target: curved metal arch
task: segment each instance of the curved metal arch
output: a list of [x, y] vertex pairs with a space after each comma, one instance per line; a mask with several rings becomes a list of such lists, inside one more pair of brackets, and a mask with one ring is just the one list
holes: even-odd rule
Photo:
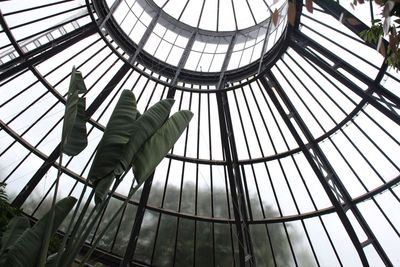
[[[302, 0], [296, 0], [296, 16], [295, 25], [291, 26], [288, 22], [286, 33], [281, 36], [272, 49], [265, 53], [263, 60], [263, 70], [271, 66], [277, 61], [288, 46], [289, 37], [292, 31], [299, 26], [299, 19], [302, 8]], [[111, 15], [106, 21], [105, 25], [107, 32], [117, 43], [124, 51], [130, 55], [134, 55], [137, 49], [137, 44], [134, 43], [119, 26]], [[137, 61], [161, 75], [173, 79], [178, 69], [177, 67], [162, 61], [150, 55], [145, 51], [140, 51]], [[219, 80], [220, 72], [200, 72], [182, 69], [179, 76], [179, 81], [197, 84], [216, 84]], [[234, 70], [230, 70], [225, 72], [226, 81], [237, 81], [248, 77], [252, 75], [257, 74], [260, 60], [256, 60], [256, 61], [240, 68]], [[102, 1], [93, 1], [97, 15], [102, 19], [105, 19], [109, 13], [109, 10], [106, 4]], [[87, 5], [89, 4], [87, 0]]]
[[[161, 24], [168, 28], [172, 27], [176, 27], [190, 33], [197, 31], [202, 35], [216, 37], [214, 36], [223, 37], [229, 37], [234, 35], [237, 33], [242, 34], [246, 34], [256, 30], [268, 23], [271, 17], [269, 17], [259, 23], [249, 27], [243, 29], [230, 31], [214, 31], [197, 28], [182, 22], [173, 17], [167, 13], [152, 0], [137, 0], [141, 5], [144, 9], [148, 7], [155, 13], [160, 12], [160, 17], [164, 19], [168, 24]], [[104, 1], [106, 0], [101, 0]]]
[[[320, 216], [334, 212], [335, 208], [331, 206], [314, 211], [306, 212], [296, 215], [288, 215], [280, 217], [250, 220], [249, 224], [279, 223], [305, 219]], [[200, 221], [220, 223], [223, 224], [233, 224], [235, 220], [231, 219], [214, 217], [200, 216], [177, 212], [169, 209], [161, 208], [151, 205], [147, 205], [147, 208], [152, 211], [173, 216], [196, 220]], [[385, 191], [396, 186], [400, 181], [400, 175], [399, 175], [388, 182], [364, 194], [352, 199], [352, 203], [355, 205], [370, 199], [375, 196], [381, 194]], [[36, 156], [45, 161], [48, 157], [24, 139], [22, 138], [8, 126], [0, 120], [0, 127], [4, 130], [18, 142]], [[81, 183], [85, 183], [85, 178], [65, 167], [61, 166], [62, 172]], [[126, 197], [118, 193], [114, 193], [114, 198], [124, 201]], [[136, 206], [139, 204], [138, 201], [131, 200], [129, 203]], [[55, 162], [51, 165], [55, 168], [59, 167], [59, 163]]]
[[[177, 70], [174, 66], [170, 65], [150, 56], [144, 51], [142, 51], [143, 54], [139, 58], [150, 64], [143, 65], [155, 70], [155, 72], [168, 78], [172, 82]], [[215, 84], [219, 78], [219, 73], [202, 73], [203, 76], [196, 76], [194, 72], [182, 69], [180, 71], [179, 80], [186, 83], [190, 83], [202, 85], [203, 84]], [[250, 71], [251, 67], [255, 68], [256, 61], [242, 68], [240, 75], [235, 76], [235, 79], [227, 79], [233, 81], [244, 79], [248, 80], [242, 84], [242, 85], [250, 83], [256, 79], [256, 77], [249, 79], [248, 77], [253, 75], [255, 71]], [[289, 41], [287, 38], [284, 40], [279, 40], [274, 48], [267, 52], [266, 57], [271, 53], [272, 56], [276, 54], [271, 51], [276, 47], [280, 47], [278, 54], [274, 59], [269, 66], [271, 66], [279, 59], [279, 55], [281, 55], [289, 45]], [[162, 80], [153, 76], [142, 69], [135, 65], [131, 64], [133, 69], [149, 79], [165, 86], [171, 86], [171, 83]], [[120, 59], [126, 63], [129, 63], [129, 60], [122, 56], [115, 47], [111, 45], [107, 39], [106, 34], [97, 27], [97, 31], [100, 36], [107, 45]], [[217, 92], [217, 89], [199, 89], [175, 85], [174, 84], [174, 89], [186, 92], [193, 92], [204, 93]], [[135, 44], [126, 42], [121, 47], [129, 49], [133, 54], [135, 50]], [[225, 91], [233, 90], [240, 87], [241, 85], [230, 85], [220, 90]], [[90, 0], [85, 0], [88, 10], [91, 10]], [[120, 34], [116, 31], [115, 33], [112, 29], [108, 34], [114, 38], [116, 37], [112, 34]], [[96, 20], [92, 12], [88, 12], [93, 22], [97, 21]], [[165, 68], [156, 66], [165, 65], [166, 64]], [[229, 76], [229, 70], [226, 75]], [[149, 56], [149, 60], [145, 58]]]
[[[296, 13], [295, 22], [293, 26], [289, 24], [285, 34], [281, 36], [272, 49], [265, 53], [263, 61], [263, 69], [259, 73], [257, 72], [259, 60], [233, 71], [226, 71], [225, 76], [226, 80], [231, 82], [247, 80], [236, 85], [232, 83], [219, 90], [215, 89], [198, 89], [191, 87], [187, 87], [174, 85], [174, 89], [186, 92], [211, 93], [234, 90], [250, 83], [256, 80], [258, 76], [262, 75], [279, 60], [280, 56], [284, 53], [289, 46], [290, 40], [289, 35], [300, 26], [300, 16], [302, 12], [302, 0], [296, 0]], [[139, 61], [146, 68], [152, 69], [156, 73], [168, 78], [172, 82], [179, 68], [161, 61], [151, 56], [146, 51], [141, 51], [139, 57]], [[179, 81], [190, 84], [203, 85], [215, 85], [219, 80], [220, 72], [200, 73], [184, 69], [179, 70]], [[119, 29], [114, 20], [113, 26], [109, 28], [107, 33], [115, 40], [119, 40], [118, 44], [125, 51], [130, 51], [133, 55], [136, 50], [136, 45], [127, 37], [122, 36], [125, 34]], [[146, 77], [162, 85], [171, 86], [171, 83], [162, 80], [153, 76], [135, 65], [131, 64], [132, 68]], [[129, 60], [122, 56], [115, 47], [111, 45], [107, 39], [106, 34], [97, 27], [97, 31], [109, 48], [122, 60], [126, 63], [129, 63]], [[89, 0], [85, 0], [86, 4], [88, 10], [92, 10]], [[92, 12], [88, 12], [93, 22], [97, 22]], [[100, 8], [98, 12], [102, 13], [104, 18], [107, 13]], [[95, 2], [97, 5], [99, 2]]]

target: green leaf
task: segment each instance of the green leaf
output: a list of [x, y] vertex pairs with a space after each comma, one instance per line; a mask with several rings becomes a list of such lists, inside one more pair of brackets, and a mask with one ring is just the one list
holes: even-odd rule
[[139, 184], [145, 181], [150, 175], [172, 147], [188, 125], [193, 115], [191, 111], [182, 110], [171, 116], [145, 143], [140, 151], [136, 154], [132, 165], [132, 169], [136, 179]]
[[70, 88], [69, 87], [70, 92], [72, 87], [73, 92], [77, 92], [78, 94], [82, 94], [87, 92], [87, 90], [81, 72], [76, 70], [74, 66], [71, 73]]
[[98, 179], [95, 186], [95, 202], [96, 204], [101, 202], [102, 200], [106, 198], [108, 191], [113, 182], [115, 177], [116, 177], [112, 171], [111, 173], [110, 173], [101, 179]]
[[[3, 260], [2, 262], [3, 266], [23, 267], [36, 266], [39, 256], [44, 235], [49, 230], [47, 227], [47, 222], [50, 217], [50, 210], [31, 228], [23, 232], [14, 244], [10, 246], [5, 255], [2, 255]], [[75, 204], [76, 203], [76, 199], [72, 197], [66, 197], [56, 203], [55, 210], [55, 218], [53, 226], [50, 230], [52, 235], [56, 231]]]
[[125, 148], [119, 166], [116, 170], [116, 175], [122, 174], [132, 163], [133, 158], [136, 153], [143, 145], [148, 138], [149, 138], [161, 127], [168, 117], [171, 109], [175, 101], [172, 99], [166, 99], [160, 101], [144, 112], [144, 114], [140, 116], [134, 124], [133, 130], [130, 138], [129, 142]]
[[80, 153], [87, 145], [86, 123], [85, 104], [85, 99], [78, 96], [80, 95], [78, 94], [86, 92], [86, 87], [83, 80], [81, 72], [76, 71], [74, 67], [71, 74], [71, 79], [67, 99], [63, 126], [62, 137], [62, 147], [64, 153], [70, 156], [74, 156]]
[[[122, 156], [122, 152], [128, 143], [133, 129], [133, 125], [137, 118], [138, 114], [136, 107], [136, 101], [132, 92], [128, 90], [124, 90], [121, 95], [111, 116], [104, 132], [104, 134], [99, 144], [98, 149], [89, 172], [88, 178], [94, 185], [96, 193], [96, 204], [107, 193], [108, 189], [105, 185], [110, 185], [115, 177], [115, 173], [114, 172], [120, 162]], [[102, 181], [101, 186], [97, 187], [102, 178], [108, 181]]]
[[18, 239], [23, 233], [26, 229], [30, 228], [30, 226], [29, 219], [25, 217], [21, 216], [17, 216], [12, 218], [9, 222], [7, 226], [7, 228], [3, 234], [1, 241], [2, 246], [1, 248], [0, 255], [4, 253], [9, 247], [15, 244], [15, 243]]
[[[114, 155], [113, 158], [116, 159], [116, 164], [113, 170], [109, 169], [103, 178], [96, 182], [96, 191], [95, 202], [98, 203], [105, 198], [114, 178], [120, 175], [130, 167], [133, 157], [147, 139], [158, 129], [159, 129], [168, 117], [173, 104], [174, 104], [174, 100], [170, 99], [166, 99], [158, 102], [149, 109], [142, 115], [138, 117], [139, 113], [140, 112], [136, 111], [136, 121], [124, 122], [128, 129], [131, 123], [129, 140], [122, 148], [117, 151], [120, 155]], [[123, 132], [130, 131], [127, 130]]]

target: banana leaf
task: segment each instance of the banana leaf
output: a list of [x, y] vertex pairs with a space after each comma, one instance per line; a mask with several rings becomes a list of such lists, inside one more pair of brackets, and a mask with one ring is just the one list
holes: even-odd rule
[[172, 147], [186, 128], [193, 116], [193, 112], [183, 110], [174, 114], [148, 139], [141, 149], [135, 156], [132, 165], [132, 169], [136, 180], [139, 184], [145, 181], [150, 175]]
[[12, 218], [9, 222], [7, 226], [7, 228], [3, 234], [1, 241], [1, 245], [2, 245], [0, 252], [0, 256], [10, 247], [15, 244], [15, 243], [18, 239], [30, 226], [29, 219], [25, 217], [21, 216], [17, 216]]
[[51, 235], [53, 235], [75, 204], [76, 203], [76, 199], [72, 197], [66, 197], [56, 203], [55, 210], [55, 218], [52, 229], [47, 229], [48, 221], [50, 217], [50, 211], [45, 214], [32, 228], [26, 230], [16, 240], [14, 244], [8, 247], [7, 251], [1, 256], [2, 260], [0, 266], [9, 267], [24, 267], [37, 266], [37, 264], [41, 248], [43, 237], [47, 231], [51, 231]]
[[97, 204], [102, 200], [107, 193], [109, 187], [112, 183], [115, 177], [115, 171], [122, 157], [122, 153], [129, 142], [134, 123], [137, 118], [139, 113], [136, 109], [136, 101], [132, 92], [128, 90], [124, 90], [121, 95], [111, 116], [105, 130], [102, 138], [98, 146], [98, 149], [89, 172], [88, 178], [93, 184], [95, 188], [95, 199]]
[[132, 163], [133, 158], [136, 153], [145, 142], [149, 138], [161, 127], [168, 117], [171, 109], [175, 101], [171, 99], [162, 100], [155, 104], [141, 115], [134, 124], [132, 133], [130, 137], [130, 140], [125, 149], [119, 165], [116, 171], [116, 175], [122, 174]]
[[84, 82], [81, 72], [76, 70], [74, 66], [71, 73], [70, 87], [69, 89], [70, 91], [72, 87], [73, 92], [77, 92], [78, 94], [82, 94], [87, 92], [87, 89]]
[[70, 156], [74, 156], [80, 153], [87, 145], [86, 121], [85, 106], [85, 99], [79, 96], [79, 94], [86, 92], [86, 87], [83, 80], [81, 72], [77, 71], [73, 68], [71, 76], [70, 84], [67, 99], [63, 126], [62, 137], [62, 148], [64, 153]]

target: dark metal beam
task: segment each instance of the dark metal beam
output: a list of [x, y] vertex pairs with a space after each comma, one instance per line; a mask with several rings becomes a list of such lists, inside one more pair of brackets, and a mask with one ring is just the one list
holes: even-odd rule
[[[370, 28], [366, 25], [358, 18], [348, 11], [336, 1], [328, 0], [314, 0], [315, 3], [329, 14], [338, 20], [341, 19], [341, 23], [349, 29], [358, 36], [363, 31]], [[371, 47], [376, 48], [377, 44], [367, 43], [365, 44]], [[383, 42], [387, 43], [386, 41]]]
[[106, 23], [110, 18], [110, 17], [114, 15], [114, 13], [119, 6], [121, 4], [122, 0], [116, 0], [112, 5], [109, 10], [105, 18], [99, 20], [98, 24], [100, 29], [103, 29]]
[[234, 138], [232, 124], [230, 120], [228, 101], [226, 96], [226, 92], [221, 92], [216, 95], [217, 99], [222, 145], [224, 151], [225, 159], [227, 163], [227, 169], [228, 173], [230, 190], [235, 221], [237, 237], [238, 237], [239, 262], [239, 266], [245, 267], [248, 260], [251, 266], [255, 266], [255, 261], [252, 249], [251, 239], [248, 226], [247, 213], [244, 196], [239, 167], [237, 160], [237, 154], [236, 147], [231, 145], [235, 143]]
[[[238, 237], [239, 262], [239, 266], [256, 266], [255, 260], [249, 228], [248, 211], [247, 212], [246, 201], [241, 176], [238, 160], [233, 128], [226, 91], [221, 91], [216, 94], [221, 137], [222, 147], [224, 152], [229, 181], [229, 184], [235, 221], [237, 237]], [[223, 63], [218, 84], [217, 85], [217, 90], [220, 90], [225, 87], [225, 72], [228, 66], [235, 42], [236, 38], [235, 34], [231, 40], [228, 50]]]
[[4, 80], [31, 66], [36, 65], [50, 58], [56, 54], [64, 50], [82, 40], [96, 32], [96, 25], [93, 23], [89, 23], [56, 39], [30, 51], [25, 53], [23, 57], [18, 57], [0, 66], [0, 81]]
[[[316, 174], [328, 197], [334, 206], [338, 215], [359, 255], [360, 259], [364, 266], [369, 266], [366, 256], [363, 249], [364, 244], [361, 244], [353, 227], [350, 221], [346, 215], [346, 210], [350, 209], [363, 229], [368, 238], [367, 243], [373, 245], [384, 262], [388, 266], [392, 266], [389, 259], [356, 205], [352, 202], [352, 198], [338, 176], [323, 152], [315, 141], [310, 131], [285, 92], [278, 82], [270, 70], [267, 74], [268, 80], [264, 77], [261, 77], [260, 80], [292, 134], [299, 146], [302, 147], [302, 150], [310, 165]], [[309, 143], [308, 145], [305, 145], [290, 118], [294, 119]], [[289, 112], [289, 114], [286, 113], [284, 107], [279, 101], [277, 95], [279, 95]], [[341, 200], [346, 204], [342, 207]]]
[[[305, 59], [310, 61], [328, 73], [334, 78], [360, 97], [368, 101], [369, 103], [396, 123], [400, 125], [400, 116], [385, 105], [385, 102], [377, 99], [373, 94], [374, 93], [382, 96], [387, 99], [398, 107], [400, 107], [400, 99], [395, 95], [380, 85], [380, 80], [383, 76], [385, 71], [385, 66], [384, 64], [379, 74], [380, 79], [373, 80], [337, 56], [302, 33], [297, 32], [291, 36], [293, 38], [290, 46]], [[339, 66], [367, 85], [369, 88], [366, 92], [337, 70]], [[307, 47], [308, 45], [332, 61], [336, 65], [332, 66], [315, 54], [310, 51]]]
[[192, 49], [194, 43], [196, 39], [197, 33], [198, 32], [193, 32], [192, 35], [189, 40], [181, 57], [177, 67], [177, 70], [174, 77], [172, 81], [172, 85], [174, 86], [177, 84], [179, 75], [181, 71], [184, 67], [186, 65], [187, 61]]
[[218, 92], [219, 91], [220, 91], [225, 87], [226, 73], [230, 60], [233, 50], [236, 40], [237, 36], [236, 34], [232, 36], [226, 53], [221, 69], [221, 71], [219, 75], [218, 83], [216, 87]]
[[[335, 212], [335, 207], [327, 207], [329, 208], [320, 209], [316, 211], [302, 213], [298, 215], [294, 215], [254, 220], [249, 222], [250, 224], [281, 223], [302, 220], [310, 218], [317, 217]], [[172, 210], [159, 208], [148, 204], [146, 208], [152, 211], [177, 217], [192, 220], [222, 224], [235, 224], [234, 220], [203, 216], [194, 216], [189, 214], [176, 212]], [[47, 156], [33, 146], [14, 131], [2, 121], [0, 119], [0, 128], [3, 130], [28, 150], [41, 159], [46, 161]], [[364, 194], [353, 199], [353, 203], [357, 204], [369, 199], [397, 185], [400, 181], [400, 176], [397, 177], [386, 183]], [[63, 173], [84, 184], [85, 179], [81, 176], [65, 167], [61, 167]], [[126, 196], [115, 193], [113, 197], [124, 202]], [[137, 206], [140, 204], [136, 201], [130, 200], [128, 204]], [[52, 165], [57, 168], [59, 166], [56, 162]]]
[[136, 60], [139, 55], [143, 49], [149, 38], [153, 32], [154, 29], [157, 24], [158, 19], [160, 15], [159, 11], [152, 19], [150, 23], [147, 27], [146, 31], [144, 32], [142, 37], [137, 45], [137, 47], [134, 53], [129, 59], [130, 63], [133, 64]]
[[137, 243], [145, 212], [154, 176], [154, 171], [151, 176], [144, 183], [141, 195], [136, 213], [129, 240], [124, 256], [120, 264], [121, 267], [125, 267], [130, 266], [136, 249]]
[[313, 40], [309, 37], [297, 30], [293, 35], [293, 39], [296, 41], [292, 41], [291, 45], [296, 45], [297, 44], [296, 48], [298, 48], [298, 44], [304, 48], [308, 46], [312, 47], [317, 51], [325, 56], [333, 62], [335, 63], [333, 69], [342, 68], [355, 77], [367, 85], [375, 91], [381, 94], [390, 100], [400, 106], [400, 98], [395, 94], [383, 87], [380, 83], [387, 69], [388, 65], [384, 62], [380, 68], [380, 72], [377, 77], [373, 79], [369, 77], [364, 73], [350, 64], [342, 58], [338, 56], [330, 51], [325, 47]]

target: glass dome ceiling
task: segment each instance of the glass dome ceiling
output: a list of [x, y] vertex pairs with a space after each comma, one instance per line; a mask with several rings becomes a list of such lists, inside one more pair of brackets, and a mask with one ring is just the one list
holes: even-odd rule
[[[370, 26], [371, 15], [380, 14], [375, 4], [369, 3], [352, 10], [346, 1], [315, 0], [313, 13], [307, 12], [301, 1], [271, 3], [267, 1], [149, 1], [42, 1], [0, 2], [0, 181], [6, 182], [11, 204], [34, 218], [40, 217], [47, 209], [57, 172], [62, 123], [71, 69], [75, 67], [83, 73], [87, 87], [88, 147], [78, 156], [64, 158], [59, 196], [80, 196], [98, 143], [122, 89], [133, 90], [140, 110], [145, 110], [160, 99], [169, 97], [177, 100], [173, 110], [189, 109], [195, 114], [191, 124], [156, 170], [152, 179], [134, 196], [96, 250], [95, 259], [108, 266], [117, 266], [123, 260], [139, 266], [399, 266], [400, 225], [399, 206], [400, 159], [399, 74], [387, 67], [382, 56], [373, 45], [367, 44], [358, 37], [359, 32]], [[125, 199], [133, 178], [129, 173], [115, 193], [104, 215], [104, 223]], [[276, 31], [267, 31], [271, 16], [267, 4], [280, 10]], [[104, 224], [99, 224], [86, 246], [91, 245], [95, 236]]]
[[179, 21], [180, 21], [193, 27], [213, 31], [231, 31], [240, 30], [254, 26], [264, 21], [270, 17], [273, 10], [280, 7], [278, 1], [269, 1], [259, 0], [251, 1], [241, 0], [231, 1], [227, 0], [217, 1], [191, 1], [169, 0], [157, 0], [153, 1], [168, 14]]
[[[165, 62], [173, 66], [197, 72], [219, 72], [224, 68], [230, 70], [245, 66], [259, 59], [279, 40], [284, 31], [287, 20], [287, 1], [283, 0], [269, 3], [265, 1], [234, 1], [204, 1], [200, 8], [201, 1], [165, 1], [140, 0], [136, 1], [107, 1], [107, 5], [102, 5], [101, 1], [96, 3], [102, 22], [100, 26], [105, 31], [115, 32], [112, 39], [118, 41], [119, 35], [123, 35], [119, 43], [128, 41], [130, 46], [134, 46], [138, 50], [143, 50], [160, 61]], [[224, 60], [227, 54], [231, 58], [227, 67], [223, 66]], [[276, 23], [272, 23], [272, 15], [275, 10], [278, 14]], [[203, 27], [204, 23], [216, 24], [214, 28]], [[181, 8], [180, 15], [175, 14]], [[231, 16], [233, 21], [229, 22]]]

